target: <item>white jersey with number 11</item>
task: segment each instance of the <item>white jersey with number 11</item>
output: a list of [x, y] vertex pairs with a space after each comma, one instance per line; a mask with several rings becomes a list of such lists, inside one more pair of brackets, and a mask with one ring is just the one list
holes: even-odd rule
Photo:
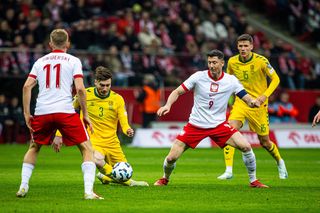
[[35, 112], [35, 115], [41, 115], [55, 113], [74, 113], [75, 111], [72, 102], [72, 87], [74, 78], [83, 77], [82, 66], [81, 61], [76, 57], [64, 52], [59, 50], [56, 50], [38, 59], [33, 66], [31, 71], [29, 77], [35, 78], [38, 82], [39, 90]]

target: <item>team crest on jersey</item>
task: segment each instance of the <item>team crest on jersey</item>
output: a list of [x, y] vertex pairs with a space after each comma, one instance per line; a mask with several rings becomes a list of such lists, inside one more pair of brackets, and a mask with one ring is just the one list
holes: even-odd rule
[[90, 102], [90, 105], [88, 106], [94, 106], [94, 102]]
[[219, 88], [219, 84], [213, 83], [211, 83], [210, 90], [210, 92], [217, 92]]

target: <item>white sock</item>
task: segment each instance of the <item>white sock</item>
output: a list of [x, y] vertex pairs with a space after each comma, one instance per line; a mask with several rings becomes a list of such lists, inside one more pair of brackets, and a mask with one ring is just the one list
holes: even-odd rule
[[20, 189], [23, 188], [25, 188], [27, 191], [29, 187], [29, 181], [31, 177], [34, 167], [34, 165], [32, 164], [27, 163], [23, 163], [22, 166], [21, 178], [21, 182]]
[[233, 167], [231, 166], [227, 166], [225, 172], [227, 173], [231, 173], [232, 175], [233, 171]]
[[84, 181], [84, 186], [85, 194], [92, 194], [93, 192], [93, 186], [95, 178], [95, 174], [96, 168], [95, 163], [91, 161], [85, 161], [87, 162], [83, 162], [81, 166], [82, 168], [83, 175]]
[[170, 176], [176, 165], [176, 163], [171, 164], [167, 162], [167, 159], [165, 159], [163, 165], [164, 177], [168, 179], [169, 179]]
[[249, 178], [250, 182], [250, 183], [256, 180], [256, 164], [255, 153], [254, 155], [252, 148], [250, 151], [246, 152], [242, 152], [242, 156], [244, 163], [247, 168]]

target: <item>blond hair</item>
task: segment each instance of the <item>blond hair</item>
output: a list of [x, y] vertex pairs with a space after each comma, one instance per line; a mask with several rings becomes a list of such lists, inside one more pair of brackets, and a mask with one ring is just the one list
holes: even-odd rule
[[68, 33], [63, 29], [56, 29], [52, 31], [50, 35], [50, 41], [52, 45], [58, 48], [63, 48], [67, 47], [67, 42], [68, 44], [69, 38]]

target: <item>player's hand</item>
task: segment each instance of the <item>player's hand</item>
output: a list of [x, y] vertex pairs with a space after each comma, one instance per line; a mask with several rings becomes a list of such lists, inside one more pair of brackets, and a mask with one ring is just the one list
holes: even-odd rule
[[130, 127], [127, 131], [127, 135], [130, 137], [133, 137], [134, 135], [134, 130], [131, 128]]
[[33, 116], [29, 115], [24, 115], [26, 124], [31, 133], [35, 131], [32, 129], [31, 122], [33, 120]]
[[90, 127], [89, 128], [92, 135], [94, 132], [94, 130], [91, 122], [88, 116], [83, 116], [83, 121], [86, 128]]
[[62, 137], [58, 136], [55, 136], [51, 145], [53, 150], [57, 153], [58, 151], [59, 153], [62, 146], [63, 142], [62, 140]]
[[167, 106], [167, 105], [163, 105], [165, 106], [159, 108], [157, 112], [157, 115], [160, 116], [165, 115], [170, 112], [170, 107]]
[[312, 127], [315, 127], [317, 124], [318, 123], [320, 122], [320, 110], [315, 116], [312, 123]]
[[260, 105], [264, 103], [266, 101], [267, 97], [264, 95], [259, 96], [256, 100], [260, 103]]
[[259, 102], [256, 98], [255, 100], [252, 100], [249, 104], [250, 107], [253, 108], [259, 108], [260, 106], [260, 100]]

